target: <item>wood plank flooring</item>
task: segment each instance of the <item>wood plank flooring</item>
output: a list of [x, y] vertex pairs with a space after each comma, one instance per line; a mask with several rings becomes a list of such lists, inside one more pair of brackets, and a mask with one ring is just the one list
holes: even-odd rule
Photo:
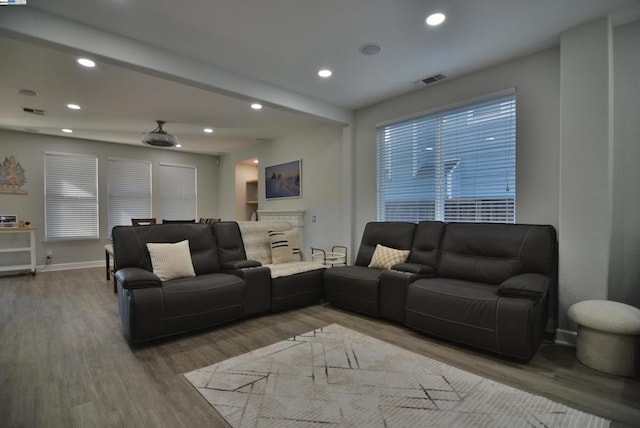
[[0, 427], [219, 427], [228, 426], [186, 381], [181, 374], [276, 342], [328, 324], [335, 323], [471, 372], [612, 420], [615, 426], [640, 426], [640, 378], [620, 378], [596, 372], [576, 362], [574, 348], [546, 344], [529, 364], [523, 364], [426, 336], [399, 325], [357, 315], [325, 305], [317, 305], [282, 313], [265, 315], [141, 347], [130, 347], [123, 336], [118, 313], [116, 296], [102, 268], [70, 270], [0, 278]]

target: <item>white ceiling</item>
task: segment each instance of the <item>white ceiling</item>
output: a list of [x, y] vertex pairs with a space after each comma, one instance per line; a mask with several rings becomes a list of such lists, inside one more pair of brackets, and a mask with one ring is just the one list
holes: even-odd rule
[[[418, 88], [412, 82], [440, 72], [451, 78], [558, 44], [560, 33], [571, 27], [610, 14], [618, 24], [639, 18], [640, 2], [634, 0], [332, 0], [315, 1], [281, 0], [193, 0], [186, 2], [163, 0], [27, 0], [28, 6], [2, 6], [0, 16], [0, 128], [60, 135], [62, 126], [74, 129], [73, 137], [140, 145], [140, 134], [155, 128], [155, 120], [167, 120], [165, 129], [182, 140], [183, 150], [211, 154], [225, 153], [254, 142], [276, 138], [304, 128], [327, 123], [348, 123], [351, 111]], [[433, 11], [445, 12], [448, 20], [438, 28], [424, 26], [424, 18]], [[80, 53], [97, 59], [98, 66], [91, 70], [80, 68], [74, 61]], [[380, 44], [382, 52], [374, 56], [361, 55], [358, 48], [367, 42]], [[47, 109], [47, 116], [35, 116], [22, 112], [22, 106]], [[315, 73], [324, 66], [333, 70], [334, 76], [323, 81]], [[17, 93], [21, 87], [38, 91], [39, 97], [28, 97]], [[266, 107], [257, 113], [249, 108], [250, 101], [261, 101]], [[81, 111], [70, 111], [64, 106], [71, 101], [84, 106]], [[208, 126], [217, 129], [213, 135], [203, 134], [202, 129]]]

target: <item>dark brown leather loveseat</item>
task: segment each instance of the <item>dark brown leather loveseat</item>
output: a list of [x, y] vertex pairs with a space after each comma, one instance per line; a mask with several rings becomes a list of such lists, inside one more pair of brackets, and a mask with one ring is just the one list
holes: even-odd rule
[[[427, 333], [527, 361], [536, 353], [546, 328], [550, 301], [555, 304], [557, 295], [556, 274], [556, 231], [552, 226], [511, 224], [422, 222], [417, 224], [409, 223], [369, 223], [365, 228], [359, 253], [354, 266], [329, 269], [325, 274], [325, 295], [329, 303], [339, 307], [403, 323], [407, 326]], [[368, 267], [376, 243], [398, 249], [412, 249], [407, 262], [393, 266], [391, 270], [382, 271]]]
[[[322, 297], [322, 287], [323, 269], [272, 279], [270, 269], [253, 260], [248, 260], [238, 222], [216, 222], [211, 224], [170, 224], [139, 226], [116, 226], [112, 232], [115, 261], [119, 269], [116, 274], [119, 309], [125, 335], [132, 343], [136, 343], [230, 322], [241, 318], [271, 311], [280, 311], [319, 302]], [[195, 276], [162, 281], [154, 274], [147, 243], [175, 243], [188, 240]]]
[[[213, 225], [203, 224], [166, 224], [145, 226], [118, 226], [113, 229], [112, 234], [116, 264], [119, 269], [116, 274], [120, 315], [126, 337], [133, 343], [142, 342], [231, 321], [270, 309], [270, 280], [268, 268], [258, 267], [259, 263], [246, 260], [243, 249], [234, 245], [231, 251], [223, 245], [219, 245]], [[195, 276], [162, 281], [154, 273], [146, 243], [174, 243], [188, 239]]]

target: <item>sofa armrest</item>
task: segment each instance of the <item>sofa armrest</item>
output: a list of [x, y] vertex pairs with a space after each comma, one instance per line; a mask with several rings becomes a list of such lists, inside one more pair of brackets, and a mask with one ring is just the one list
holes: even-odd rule
[[[401, 323], [405, 323], [406, 313], [406, 298], [409, 285], [415, 281], [422, 278], [428, 278], [433, 276], [433, 270], [428, 274], [419, 274], [406, 271], [397, 270], [394, 265], [391, 270], [386, 270], [381, 273], [379, 277], [380, 293], [380, 317]], [[405, 265], [424, 266], [415, 264], [407, 264]]]
[[538, 301], [544, 298], [551, 284], [551, 278], [541, 274], [531, 273], [527, 273], [511, 277], [504, 281], [499, 287], [497, 291], [499, 296], [504, 297], [524, 298]]
[[222, 264], [222, 269], [226, 271], [229, 270], [237, 270], [247, 268], [257, 267], [262, 266], [260, 262], [253, 260], [232, 260]]
[[394, 270], [413, 274], [424, 275], [433, 274], [435, 271], [432, 266], [414, 263], [401, 263], [392, 266], [391, 269]]
[[122, 288], [129, 289], [133, 289], [155, 287], [162, 287], [162, 282], [159, 277], [152, 273], [141, 268], [130, 267], [118, 270], [115, 275], [117, 282], [120, 284]]
[[231, 270], [224, 270], [228, 273], [236, 275], [242, 278], [245, 282], [247, 287], [246, 292], [245, 308], [244, 309], [245, 315], [251, 315], [269, 311], [271, 308], [272, 293], [271, 278], [271, 270], [267, 267], [260, 266]]

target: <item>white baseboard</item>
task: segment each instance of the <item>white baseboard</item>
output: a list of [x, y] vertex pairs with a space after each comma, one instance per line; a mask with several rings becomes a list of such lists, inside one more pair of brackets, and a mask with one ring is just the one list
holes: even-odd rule
[[78, 269], [100, 267], [105, 267], [105, 260], [99, 260], [97, 261], [76, 262], [72, 263], [55, 263], [47, 265], [40, 265], [36, 266], [36, 272], [43, 272], [58, 271]]
[[569, 346], [576, 347], [577, 341], [577, 332], [560, 329], [556, 329], [556, 338], [555, 343]]

